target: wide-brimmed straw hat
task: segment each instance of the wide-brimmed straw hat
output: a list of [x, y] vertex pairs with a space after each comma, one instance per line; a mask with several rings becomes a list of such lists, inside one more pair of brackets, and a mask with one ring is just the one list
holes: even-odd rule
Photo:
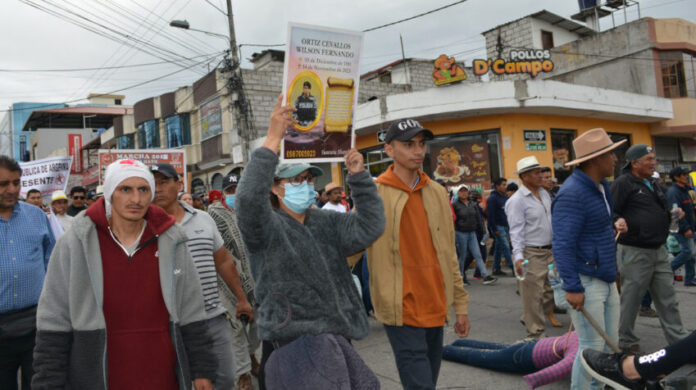
[[517, 162], [517, 171], [513, 173], [518, 175], [535, 169], [542, 168], [535, 156], [529, 156], [521, 159]]
[[603, 128], [596, 128], [587, 131], [578, 137], [573, 141], [573, 148], [575, 153], [576, 159], [565, 163], [565, 166], [569, 166], [576, 165], [589, 160], [600, 155], [615, 149], [627, 141], [626, 139], [614, 143]]

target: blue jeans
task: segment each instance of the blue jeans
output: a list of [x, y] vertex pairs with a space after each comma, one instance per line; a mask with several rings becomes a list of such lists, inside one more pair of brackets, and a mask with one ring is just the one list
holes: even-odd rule
[[385, 329], [394, 354], [402, 386], [406, 390], [435, 390], [441, 363], [443, 347], [443, 327], [425, 328], [412, 327], [407, 325], [401, 326], [393, 326], [385, 325]]
[[670, 264], [673, 271], [684, 264], [685, 270], [684, 282], [694, 279], [694, 242], [693, 238], [687, 238], [682, 234], [673, 234], [679, 243], [681, 250], [678, 255], [673, 258]]
[[509, 232], [509, 228], [502, 226], [495, 226], [495, 230], [498, 234], [494, 237], [494, 261], [493, 270], [501, 270], [501, 257], [505, 257], [510, 268], [514, 269], [511, 252], [508, 240]]
[[444, 347], [443, 354], [444, 359], [478, 367], [496, 370], [498, 371], [520, 373], [529, 373], [538, 370], [533, 363], [533, 351], [534, 347], [537, 342], [521, 343], [510, 345], [463, 339], [458, 339], [452, 344]]
[[[580, 274], [580, 279], [585, 291], [584, 309], [595, 319], [598, 324], [603, 325], [605, 331], [611, 339], [618, 343], [619, 336], [618, 331], [620, 308], [619, 298], [616, 283], [607, 283], [599, 279]], [[571, 389], [601, 389], [600, 383], [591, 377], [584, 369], [580, 360], [582, 350], [586, 348], [611, 352], [603, 339], [580, 311], [569, 310], [570, 315], [577, 332], [579, 343], [579, 349], [574, 362], [571, 377]]]
[[460, 251], [458, 260], [461, 272], [463, 276], [465, 273], [465, 266], [467, 254], [470, 252], [475, 259], [478, 268], [483, 278], [488, 276], [480, 251], [479, 244], [477, 237], [476, 232], [463, 232], [455, 231], [456, 244], [458, 245]]

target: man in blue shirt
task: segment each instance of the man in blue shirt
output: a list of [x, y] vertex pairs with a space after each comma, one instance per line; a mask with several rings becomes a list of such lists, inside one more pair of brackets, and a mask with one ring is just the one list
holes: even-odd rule
[[0, 325], [0, 389], [17, 390], [17, 373], [21, 366], [23, 388], [28, 388], [33, 373], [32, 358], [36, 328], [36, 307], [42, 288], [48, 261], [55, 242], [44, 212], [38, 207], [19, 201], [21, 169], [16, 160], [0, 154], [0, 248]]
[[[613, 151], [626, 140], [614, 143], [604, 129], [596, 128], [587, 131], [572, 141], [576, 159], [565, 164], [567, 166], [577, 166], [572, 175], [565, 181], [553, 203], [552, 216], [553, 238], [553, 253], [562, 282], [565, 299], [572, 308], [570, 315], [577, 332], [580, 351], [586, 348], [603, 350], [605, 341], [590, 323], [584, 313], [590, 314], [613, 341], [618, 341], [619, 307], [619, 297], [616, 285], [616, 248], [612, 222], [614, 206], [606, 178], [612, 176], [617, 159]], [[579, 353], [574, 361], [571, 378], [571, 390], [600, 389], [599, 383], [588, 376], [583, 368]], [[556, 300], [560, 305], [563, 301], [563, 292], [554, 287]], [[623, 235], [626, 231], [625, 226], [617, 222], [617, 230]]]
[[505, 204], [508, 198], [506, 194], [507, 184], [507, 180], [503, 177], [497, 179], [493, 182], [494, 188], [487, 201], [488, 223], [495, 239], [494, 256], [493, 275], [502, 276], [506, 275], [501, 269], [501, 257], [504, 256], [511, 270], [513, 269], [512, 256], [508, 239], [509, 235], [509, 228], [507, 218], [505, 211]]

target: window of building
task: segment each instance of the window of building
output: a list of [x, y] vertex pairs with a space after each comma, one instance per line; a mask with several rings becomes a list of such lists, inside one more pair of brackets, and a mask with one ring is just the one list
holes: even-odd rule
[[541, 30], [541, 35], [542, 49], [547, 50], [547, 49], [551, 49], [554, 47], [553, 34], [552, 32]]
[[122, 99], [115, 99], [115, 105], [122, 105]]
[[147, 121], [138, 125], [137, 129], [138, 139], [138, 148], [143, 149], [160, 148], [160, 142], [159, 127], [158, 120], [153, 120]]
[[190, 123], [190, 114], [186, 113], [176, 115], [165, 118], [165, 123], [167, 138], [167, 146], [171, 148], [191, 144]]
[[[660, 52], [660, 62], [662, 75], [663, 91], [664, 97], [670, 98], [685, 97], [687, 96], [687, 85], [685, 77], [684, 61], [685, 53], [674, 51], [670, 51], [666, 52]], [[687, 63], [693, 72], [693, 57], [687, 55], [687, 60], [692, 60]], [[690, 78], [693, 80], [693, 73]]]
[[572, 141], [575, 135], [575, 130], [551, 129], [551, 139], [553, 159], [553, 166], [554, 176], [561, 185], [572, 173], [573, 169], [572, 167], [566, 168], [564, 164], [575, 159], [574, 152], [572, 146]]
[[196, 178], [192, 180], [191, 185], [191, 194], [200, 194], [204, 195], [208, 193], [207, 192], [206, 186], [202, 179], [198, 178]]
[[492, 181], [502, 176], [500, 154], [499, 130], [486, 130], [479, 132], [438, 136], [428, 143], [428, 151], [424, 159], [423, 168], [426, 173], [435, 179], [443, 180], [449, 186], [457, 186], [461, 184], [466, 184], [475, 189], [490, 190]]
[[222, 191], [223, 179], [223, 175], [219, 173], [217, 173], [213, 175], [211, 182], [211, 186], [212, 190], [217, 190]]
[[379, 81], [382, 83], [391, 83], [392, 81], [391, 72], [387, 72], [389, 71], [385, 72], [384, 72], [379, 75]]
[[134, 149], [135, 147], [135, 134], [128, 134], [122, 136], [118, 138], [118, 149]]

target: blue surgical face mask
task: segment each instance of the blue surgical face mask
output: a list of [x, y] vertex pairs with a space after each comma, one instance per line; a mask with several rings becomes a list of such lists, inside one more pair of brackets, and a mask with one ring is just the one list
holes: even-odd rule
[[229, 195], [225, 195], [225, 202], [228, 207], [233, 210], [234, 210], [235, 202], [235, 194], [227, 194]]
[[302, 213], [314, 203], [316, 194], [314, 190], [314, 184], [308, 184], [306, 181], [299, 185], [296, 185], [289, 183], [284, 184], [285, 194], [282, 200], [285, 205], [291, 210], [296, 213]]

